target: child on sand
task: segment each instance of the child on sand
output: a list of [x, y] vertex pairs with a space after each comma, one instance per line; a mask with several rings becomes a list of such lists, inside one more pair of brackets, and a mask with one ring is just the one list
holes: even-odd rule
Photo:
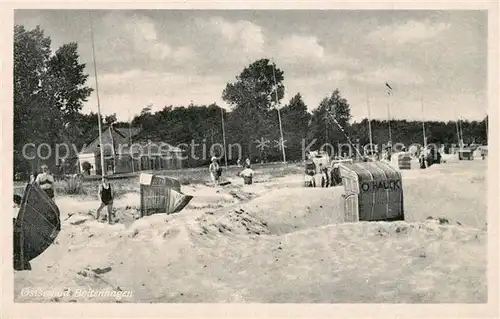
[[106, 176], [103, 176], [102, 181], [102, 182], [99, 186], [99, 188], [98, 195], [101, 201], [100, 207], [97, 210], [96, 214], [96, 218], [99, 222], [100, 220], [100, 214], [101, 210], [105, 207], [107, 207], [108, 213], [107, 220], [108, 218], [108, 223], [111, 224], [112, 222], [112, 211], [114, 194], [111, 186]]
[[246, 168], [238, 175], [240, 176], [244, 179], [244, 183], [245, 185], [249, 185], [253, 183], [253, 177], [254, 173], [250, 166], [246, 166]]

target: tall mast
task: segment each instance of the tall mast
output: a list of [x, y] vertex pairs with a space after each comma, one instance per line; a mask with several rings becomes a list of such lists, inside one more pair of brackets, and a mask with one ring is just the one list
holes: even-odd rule
[[275, 73], [275, 70], [274, 61], [272, 61], [273, 65], [273, 77], [275, 85], [275, 86], [276, 106], [278, 114], [279, 123], [280, 133], [280, 141], [282, 152], [283, 159], [283, 163], [286, 163], [286, 155], [285, 151], [283, 134], [281, 117], [280, 112], [278, 97], [277, 89], [278, 89]]
[[222, 128], [223, 138], [224, 153], [225, 163], [226, 168], [228, 167], [227, 160], [227, 153], [226, 142], [225, 133], [224, 116], [224, 111], [221, 107]]
[[371, 119], [371, 115], [369, 101], [368, 90], [366, 87], [366, 97], [368, 113], [368, 121], [369, 135], [370, 149], [371, 153], [370, 156], [373, 156], [373, 143], [372, 138]]
[[459, 118], [459, 122], [460, 136], [460, 144], [462, 148], [464, 144], [463, 135], [462, 121]]
[[488, 128], [488, 114], [486, 114], [485, 122], [486, 130], [486, 144], [488, 144], [488, 139], [489, 135]]
[[459, 119], [456, 115], [455, 108], [453, 109], [454, 113], [454, 116], [456, 120], [455, 119], [456, 124], [456, 128], [458, 144], [458, 147], [461, 148], [461, 141], [459, 125]]
[[388, 93], [387, 107], [388, 125], [389, 137], [389, 141], [391, 148], [391, 153], [392, 151], [392, 140], [391, 123], [390, 104], [392, 103], [393, 99], [392, 94], [393, 96], [393, 90], [391, 86], [386, 82], [385, 84], [386, 86], [389, 90], [387, 93]]
[[387, 106], [388, 122], [389, 141], [392, 149], [392, 136], [391, 127], [391, 123], [390, 106], [388, 101]]
[[132, 172], [135, 172], [134, 157], [132, 147], [132, 132], [131, 127], [132, 117], [130, 114], [130, 110], [129, 112], [129, 151], [131, 158]]
[[90, 23], [92, 46], [93, 61], [94, 67], [95, 81], [96, 87], [96, 93], [98, 112], [97, 111], [98, 117], [99, 140], [100, 151], [101, 171], [101, 176], [103, 177], [106, 175], [105, 172], [104, 156], [102, 138], [101, 115], [100, 102], [98, 85], [97, 72], [95, 53], [94, 35], [92, 19], [92, 15], [90, 18]]
[[421, 99], [422, 117], [422, 125], [423, 135], [424, 149], [428, 148], [427, 147], [427, 143], [425, 127], [424, 113], [424, 109], [423, 96]]

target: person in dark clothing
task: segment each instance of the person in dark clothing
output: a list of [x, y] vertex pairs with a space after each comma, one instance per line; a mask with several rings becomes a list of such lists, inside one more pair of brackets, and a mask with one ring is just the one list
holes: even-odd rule
[[436, 155], [436, 164], [441, 164], [442, 158], [442, 156], [440, 152], [437, 152]]
[[330, 177], [328, 171], [328, 167], [323, 167], [322, 163], [320, 163], [319, 166], [319, 168], [321, 176], [321, 186], [322, 188], [329, 187], [330, 183]]
[[340, 172], [338, 164], [334, 164], [331, 171], [331, 180], [330, 185], [332, 186], [336, 186], [342, 183], [342, 180], [340, 176]]
[[223, 170], [222, 167], [219, 166], [217, 170], [216, 171], [217, 178], [220, 180], [222, 175]]
[[99, 222], [100, 218], [100, 214], [101, 210], [105, 207], [107, 207], [108, 213], [107, 220], [108, 218], [108, 223], [111, 224], [112, 222], [112, 216], [113, 200], [114, 196], [112, 188], [106, 176], [105, 178], [105, 175], [102, 179], [102, 183], [99, 187], [99, 190], [98, 195], [101, 201], [101, 206], [97, 209], [96, 218]]
[[13, 195], [13, 200], [16, 205], [20, 206], [22, 202], [22, 197], [20, 195], [16, 194]]

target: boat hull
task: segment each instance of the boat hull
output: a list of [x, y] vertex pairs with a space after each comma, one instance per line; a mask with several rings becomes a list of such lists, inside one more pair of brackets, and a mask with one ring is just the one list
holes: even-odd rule
[[58, 208], [52, 199], [36, 184], [30, 184], [26, 187], [19, 212], [14, 222], [14, 267], [20, 270], [19, 268], [26, 268], [26, 264], [40, 255], [52, 244], [61, 230], [60, 213]]

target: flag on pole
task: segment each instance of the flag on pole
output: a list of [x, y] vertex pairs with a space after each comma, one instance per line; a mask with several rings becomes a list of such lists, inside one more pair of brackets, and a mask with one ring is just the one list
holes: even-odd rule
[[388, 90], [387, 94], [390, 95], [392, 94], [392, 90], [393, 90], [391, 86], [386, 82], [385, 85], [388, 89]]

